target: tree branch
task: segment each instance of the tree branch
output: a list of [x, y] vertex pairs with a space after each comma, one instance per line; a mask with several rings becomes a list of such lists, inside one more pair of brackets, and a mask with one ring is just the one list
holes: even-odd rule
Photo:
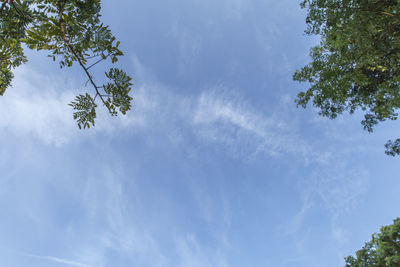
[[66, 36], [64, 24], [63, 15], [63, 10], [60, 1], [58, 1], [57, 4], [58, 9], [59, 13], [59, 17], [60, 28], [62, 36], [63, 39], [69, 49], [75, 57], [85, 72], [90, 82], [93, 86], [96, 91], [96, 97], [98, 94], [100, 98], [104, 105], [108, 108], [109, 112], [111, 112], [110, 108], [104, 103], [106, 103], [99, 91], [99, 87], [95, 84], [91, 75], [88, 71], [88, 68], [86, 68], [82, 61], [68, 40]]
[[6, 0], [6, 2], [5, 0], [1, 6], [0, 11], [0, 15], [8, 2], [8, 0]]
[[109, 54], [104, 58], [102, 58], [97, 61], [88, 67], [87, 68], [88, 71], [89, 69], [97, 64], [103, 60], [105, 60], [109, 55]]

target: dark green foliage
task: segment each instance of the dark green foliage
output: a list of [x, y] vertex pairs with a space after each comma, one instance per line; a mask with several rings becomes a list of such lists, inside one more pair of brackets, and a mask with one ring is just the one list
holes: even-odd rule
[[68, 105], [72, 106], [75, 111], [73, 114], [74, 119], [77, 120], [78, 126], [81, 129], [83, 125], [83, 128], [90, 128], [90, 123], [94, 126], [95, 123], [94, 120], [96, 118], [96, 114], [95, 109], [97, 106], [95, 103], [94, 99], [87, 93], [84, 95], [78, 95], [75, 99], [75, 101], [73, 101]]
[[131, 77], [127, 76], [125, 72], [119, 69], [113, 68], [107, 73], [106, 72], [106, 77], [111, 81], [103, 86], [105, 91], [109, 96], [105, 102], [107, 107], [112, 110], [111, 115], [117, 115], [116, 107], [121, 113], [124, 114], [131, 108], [131, 103], [130, 105], [132, 99], [129, 95], [131, 85]]
[[65, 66], [71, 67], [75, 61], [83, 70], [87, 76], [88, 80], [86, 84], [90, 83], [94, 90], [94, 95], [80, 95], [70, 104], [74, 110], [74, 117], [77, 121], [79, 127], [88, 128], [90, 122], [93, 126], [96, 115], [96, 99], [99, 99], [112, 115], [118, 115], [118, 110], [123, 114], [130, 110], [132, 98], [129, 94], [132, 86], [131, 79], [124, 71], [112, 67], [106, 74], [105, 78], [110, 81], [104, 86], [98, 86], [89, 70], [100, 62], [109, 58], [112, 64], [118, 61], [118, 57], [124, 54], [118, 49], [119, 43], [112, 34], [109, 28], [100, 22], [100, 0], [2, 0], [0, 4], [0, 92], [1, 96], [10, 85], [13, 77], [12, 69], [27, 61], [22, 50], [23, 45], [31, 49], [48, 51], [49, 55], [54, 61], [58, 59], [61, 68]]
[[[310, 87], [307, 91], [299, 93], [296, 101], [299, 106], [305, 107], [311, 101], [319, 110], [321, 115], [334, 119], [344, 112], [354, 113], [358, 108], [364, 112], [366, 118], [361, 122], [365, 129], [372, 133], [374, 125], [386, 120], [395, 120], [399, 117], [397, 111], [400, 106], [400, 55], [400, 1], [394, 0], [304, 0], [301, 5], [308, 10], [307, 22], [308, 27], [305, 33], [321, 35], [321, 44], [311, 49], [312, 62], [296, 72], [293, 80], [310, 83]], [[397, 155], [400, 151], [399, 142], [389, 142], [386, 146], [388, 155]]]
[[25, 29], [30, 22], [34, 21], [30, 13], [23, 13], [28, 8], [26, 4], [15, 3], [13, 4], [19, 8], [11, 8], [6, 2], [2, 1], [0, 8], [1, 8], [0, 19], [0, 95], [4, 94], [6, 88], [10, 86], [13, 75], [11, 69], [16, 67], [27, 61], [23, 53], [20, 39], [25, 36]]
[[400, 153], [400, 140], [399, 138], [394, 141], [391, 140], [386, 143], [385, 145], [386, 151], [385, 153], [388, 155], [392, 156], [399, 155]]
[[391, 267], [400, 266], [400, 218], [397, 218], [392, 225], [384, 226], [380, 229], [380, 233], [372, 235], [372, 240], [366, 243], [362, 249], [356, 252], [356, 256], [355, 258], [351, 256], [345, 258], [346, 262], [346, 267]]

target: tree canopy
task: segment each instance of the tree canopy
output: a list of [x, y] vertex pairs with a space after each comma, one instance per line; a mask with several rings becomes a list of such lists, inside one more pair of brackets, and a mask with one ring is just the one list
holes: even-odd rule
[[81, 67], [87, 77], [86, 84], [90, 84], [93, 89], [91, 93], [86, 92], [77, 96], [69, 105], [73, 108], [73, 117], [77, 121], [79, 128], [85, 128], [95, 124], [97, 100], [101, 101], [111, 115], [116, 116], [119, 112], [125, 114], [131, 107], [132, 98], [129, 94], [132, 86], [131, 79], [123, 70], [114, 67], [107, 71], [102, 79], [105, 83], [99, 84], [90, 73], [91, 68], [103, 60], [110, 60], [112, 64], [118, 61], [118, 57], [124, 55], [119, 48], [119, 43], [112, 34], [109, 27], [100, 22], [100, 0], [2, 0], [0, 4], [0, 96], [11, 86], [13, 75], [12, 69], [28, 61], [24, 53], [24, 48], [48, 51], [48, 56], [54, 60], [58, 60], [60, 67], [70, 67], [75, 63]]
[[362, 249], [356, 252], [356, 257], [350, 256], [346, 257], [346, 267], [366, 267], [370, 266], [379, 267], [400, 266], [400, 218], [397, 218], [392, 225], [386, 226], [381, 227], [380, 232], [372, 235], [372, 240], [366, 243]]
[[[306, 33], [310, 35], [319, 35], [321, 39], [320, 44], [312, 48], [310, 54], [313, 61], [294, 73], [294, 80], [310, 83], [309, 89], [298, 94], [296, 101], [298, 106], [306, 107], [310, 100], [318, 110], [320, 114], [332, 119], [345, 112], [353, 113], [357, 110], [362, 110], [365, 116], [361, 123], [367, 131], [372, 132], [375, 125], [386, 120], [397, 120], [400, 101], [400, 2], [396, 0], [304, 0], [300, 5], [308, 11], [306, 20], [307, 26]], [[386, 143], [386, 154], [394, 156], [400, 153], [400, 139]]]

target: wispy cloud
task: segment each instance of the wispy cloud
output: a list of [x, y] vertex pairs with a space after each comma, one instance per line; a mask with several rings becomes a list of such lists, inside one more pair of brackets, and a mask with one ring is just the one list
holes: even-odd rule
[[368, 186], [368, 173], [364, 171], [357, 166], [339, 165], [334, 164], [337, 166], [331, 166], [331, 168], [321, 168], [309, 177], [303, 180], [302, 189], [303, 187], [305, 198], [310, 198], [317, 202], [322, 204], [331, 213], [333, 220], [340, 216], [349, 212], [357, 205], [360, 195], [364, 193]]
[[133, 110], [126, 116], [112, 117], [99, 105], [96, 127], [87, 131], [79, 131], [76, 126], [76, 122], [72, 119], [72, 111], [67, 104], [73, 99], [77, 91], [75, 89], [76, 83], [72, 82], [63, 84], [63, 88], [53, 89], [60, 86], [60, 81], [55, 78], [50, 78], [25, 67], [17, 73], [14, 87], [2, 99], [0, 123], [0, 128], [19, 136], [33, 136], [45, 143], [57, 146], [61, 146], [75, 139], [93, 135], [99, 132], [107, 132], [124, 131], [135, 134], [140, 134], [146, 132], [146, 137], [151, 133], [163, 134], [170, 142], [189, 143], [193, 137], [200, 141], [224, 146], [228, 150], [230, 155], [248, 160], [260, 154], [276, 157], [287, 155], [293, 156], [306, 164], [310, 162], [325, 162], [329, 157], [329, 152], [319, 151], [299, 135], [293, 126], [293, 122], [279, 116], [280, 113], [266, 114], [254, 108], [244, 99], [235, 95], [238, 90], [228, 90], [222, 87], [206, 89], [198, 95], [180, 95], [159, 83], [139, 61], [134, 59], [135, 71], [143, 80], [134, 91], [134, 97]]
[[[87, 232], [85, 238], [89, 241], [82, 244], [81, 250], [88, 251], [88, 260], [96, 262], [96, 266], [108, 266], [110, 263], [106, 255], [108, 251], [118, 251], [118, 257], [115, 261], [122, 259], [129, 259], [133, 266], [138, 266], [150, 264], [152, 266], [166, 266], [164, 257], [161, 253], [152, 229], [150, 225], [145, 225], [141, 219], [141, 209], [139, 193], [135, 191], [135, 178], [130, 176], [128, 180], [122, 170], [115, 161], [113, 166], [107, 165], [102, 167], [100, 173], [87, 179], [83, 196], [83, 202], [89, 222], [93, 223], [92, 230]], [[130, 187], [129, 193], [124, 189]], [[95, 244], [90, 240], [96, 240]]]
[[73, 132], [73, 127], [74, 123], [71, 116], [71, 112], [66, 104], [73, 99], [73, 93], [69, 89], [70, 83], [65, 83], [65, 80], [61, 82], [55, 82], [57, 81], [27, 68], [16, 70], [16, 77], [13, 83], [13, 87], [8, 89], [5, 95], [1, 97], [0, 114], [0, 128], [12, 133], [17, 136], [32, 135], [43, 141], [44, 143], [59, 146], [65, 143]]
[[[315, 151], [314, 147], [298, 134], [299, 130], [293, 121], [289, 121], [279, 112], [287, 103], [278, 103], [277, 112], [270, 114], [262, 113], [254, 107], [238, 94], [239, 90], [225, 88], [221, 86], [205, 89], [199, 95], [180, 95], [159, 83], [155, 77], [151, 74], [151, 70], [146, 69], [137, 58], [134, 58], [135, 72], [142, 78], [140, 86], [136, 90], [136, 96], [140, 101], [136, 104], [134, 113], [129, 114], [127, 118], [137, 116], [143, 119], [143, 125], [152, 128], [157, 128], [170, 137], [170, 141], [180, 141], [194, 137], [203, 142], [225, 146], [231, 156], [248, 159], [260, 154], [276, 157], [286, 155], [294, 156], [302, 162], [326, 162], [329, 157], [329, 152], [323, 151]], [[187, 131], [180, 131], [178, 136], [173, 135], [179, 127]]]
[[[132, 116], [125, 116], [111, 117], [100, 104], [97, 111], [96, 127], [89, 130], [79, 130], [72, 116], [72, 109], [68, 104], [74, 99], [77, 94], [83, 93], [76, 89], [83, 86], [73, 79], [68, 80], [64, 77], [60, 76], [49, 76], [24, 66], [25, 67], [16, 70], [12, 88], [8, 89], [5, 95], [1, 97], [0, 114], [0, 129], [3, 129], [3, 134], [11, 133], [16, 137], [34, 138], [46, 144], [59, 147], [68, 143], [76, 137], [90, 136], [99, 132], [112, 132], [121, 128], [133, 126], [142, 127], [144, 123], [144, 118], [136, 113]], [[144, 110], [141, 114], [145, 113], [151, 100], [140, 94], [135, 97], [135, 104], [137, 104]], [[80, 88], [83, 90], [90, 90], [90, 88]]]
[[227, 145], [236, 153], [240, 154], [246, 158], [254, 156], [260, 153], [275, 157], [286, 155], [294, 156], [302, 162], [325, 162], [327, 157], [329, 157], [329, 153], [325, 151], [319, 151], [297, 134], [297, 129], [292, 127], [293, 122], [281, 118], [276, 114], [267, 115], [256, 111], [245, 101], [239, 99], [231, 94], [227, 94], [225, 89], [217, 89], [204, 92], [197, 98], [196, 107], [193, 114], [193, 122], [196, 127], [196, 132], [202, 137], [213, 142]]
[[[184, 96], [174, 93], [170, 89], [155, 81], [146, 69], [135, 59], [135, 71], [145, 79], [134, 91], [134, 103], [133, 110], [126, 116], [110, 117], [100, 105], [99, 109], [96, 127], [88, 131], [79, 131], [72, 117], [72, 111], [67, 104], [73, 99], [77, 91], [73, 81], [64, 83], [55, 78], [51, 78], [27, 68], [17, 71], [14, 86], [2, 99], [0, 123], [0, 128], [19, 136], [33, 136], [47, 144], [62, 146], [77, 137], [87, 136], [100, 132], [112, 132], [123, 129], [137, 133], [142, 131], [163, 133], [171, 141], [190, 140], [191, 136], [195, 136], [201, 140], [226, 146], [234, 156], [250, 158], [260, 153], [264, 153], [270, 156], [277, 156], [286, 154], [297, 155], [306, 162], [320, 160], [323, 153], [316, 154], [311, 146], [286, 125], [291, 124], [275, 114], [268, 115], [257, 111], [243, 99], [237, 97], [226, 89], [222, 88], [207, 89], [197, 96], [191, 95]], [[177, 128], [187, 129], [176, 132]]]
[[93, 267], [90, 265], [88, 265], [84, 263], [79, 262], [66, 259], [57, 257], [49, 256], [43, 256], [32, 254], [16, 252], [18, 254], [22, 256], [27, 257], [34, 258], [42, 260], [49, 261], [66, 265], [81, 267]]
[[185, 266], [198, 267], [227, 267], [229, 266], [223, 252], [218, 249], [219, 248], [214, 249], [210, 247], [206, 248], [200, 245], [194, 235], [188, 235], [186, 236], [182, 236], [176, 239], [176, 244], [177, 250], [179, 257], [179, 262], [176, 266], [187, 267]]
[[289, 235], [294, 239], [294, 243], [298, 242], [300, 246], [297, 248], [298, 254], [305, 255], [304, 248], [302, 244], [301, 237], [313, 234], [309, 224], [310, 219], [314, 220], [315, 212], [323, 210], [325, 215], [321, 220], [325, 220], [329, 223], [325, 226], [327, 230], [326, 237], [329, 241], [331, 246], [335, 247], [337, 257], [336, 259], [338, 264], [342, 264], [345, 256], [348, 252], [342, 248], [347, 246], [352, 234], [342, 227], [341, 222], [343, 217], [348, 215], [354, 211], [368, 188], [369, 181], [369, 177], [368, 173], [356, 164], [346, 163], [344, 159], [350, 158], [350, 155], [343, 154], [333, 159], [330, 164], [316, 166], [314, 171], [309, 175], [300, 178], [298, 184], [301, 196], [302, 202], [298, 211], [286, 225], [281, 229], [285, 235]]
[[[218, 86], [205, 89], [197, 95], [181, 95], [173, 92], [170, 88], [163, 86], [139, 60], [134, 58], [135, 72], [142, 78], [141, 83], [135, 91], [135, 97], [138, 101], [135, 105], [135, 110], [127, 116], [127, 121], [136, 117], [140, 118], [141, 124], [147, 131], [151, 129], [163, 133], [172, 141], [190, 140], [193, 136], [202, 142], [224, 146], [233, 157], [241, 157], [246, 160], [258, 155], [267, 155], [273, 157], [293, 156], [300, 162], [305, 163], [315, 162], [327, 163], [332, 154], [328, 151], [319, 149], [299, 134], [300, 130], [298, 124], [287, 115], [282, 113], [283, 109], [287, 114], [288, 99], [277, 104], [274, 112], [268, 114], [252, 106], [245, 98], [240, 96], [240, 90]], [[176, 129], [185, 129], [179, 131], [177, 136]]]
[[[129, 260], [132, 266], [143, 266], [147, 265], [164, 267], [171, 266], [200, 266], [205, 267], [210, 266], [227, 267], [224, 251], [226, 247], [226, 236], [216, 236], [212, 248], [198, 240], [196, 233], [184, 227], [180, 228], [181, 221], [172, 215], [162, 222], [163, 228], [162, 233], [157, 230], [160, 226], [158, 222], [147, 222], [143, 217], [141, 207], [143, 194], [135, 191], [135, 177], [126, 178], [122, 170], [115, 166], [106, 166], [101, 169], [101, 176], [88, 178], [83, 196], [87, 215], [93, 231], [87, 231], [84, 238], [95, 242], [82, 242], [78, 250], [83, 251], [86, 257], [81, 257], [94, 266], [108, 266], [109, 260], [106, 255], [110, 251], [118, 252], [118, 259]], [[177, 227], [170, 231], [165, 231], [170, 223], [175, 224]], [[214, 209], [213, 203], [209, 203], [209, 208]], [[171, 244], [166, 247], [161, 245], [166, 243]], [[124, 190], [129, 187], [129, 194]], [[157, 202], [162, 200], [152, 199]], [[197, 195], [196, 199], [201, 197]]]

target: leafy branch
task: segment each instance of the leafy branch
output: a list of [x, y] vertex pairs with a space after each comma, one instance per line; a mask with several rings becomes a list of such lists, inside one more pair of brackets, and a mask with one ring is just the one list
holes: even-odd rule
[[[398, 63], [400, 59], [400, 45], [398, 41], [400, 36], [400, 5], [398, 1], [314, 0], [304, 0], [300, 6], [308, 9], [306, 20], [307, 25], [306, 34], [317, 34], [321, 36], [321, 41], [319, 45], [312, 48], [310, 54], [313, 61], [294, 73], [293, 79], [297, 81], [309, 83], [309, 88], [305, 91], [299, 93], [295, 101], [298, 106], [305, 107], [310, 102], [318, 109], [320, 115], [333, 119], [344, 112], [354, 113], [357, 109], [361, 109], [364, 114], [364, 119], [361, 123], [365, 130], [371, 132], [377, 124], [386, 120], [398, 120], [400, 105], [400, 67]], [[400, 155], [400, 139], [386, 143], [386, 155]]]
[[[113, 63], [118, 62], [118, 57], [124, 54], [118, 49], [119, 43], [106, 25], [100, 22], [100, 0], [14, 0], [6, 0], [1, 2], [0, 9], [0, 95], [3, 95], [7, 88], [11, 86], [13, 75], [12, 70], [27, 61], [23, 51], [23, 43], [30, 49], [50, 51], [48, 56], [55, 61], [57, 56], [61, 56], [60, 67], [70, 67], [77, 61], [87, 77], [86, 85], [91, 84], [95, 92], [92, 96], [87, 93], [78, 95], [70, 104], [74, 111], [74, 118], [78, 123], [78, 128], [88, 128], [89, 124], [94, 125], [94, 120], [96, 116], [96, 103], [97, 96], [111, 115], [115, 116], [120, 112], [124, 115], [131, 107], [132, 98], [129, 94], [132, 86], [131, 79], [125, 72], [116, 68], [111, 68], [104, 76], [110, 81], [105, 85], [100, 85], [96, 82], [89, 70], [102, 61], [109, 60]], [[94, 63], [89, 65], [88, 60], [99, 57]]]
[[[63, 11], [60, 0], [57, 2], [59, 13], [59, 18], [60, 28], [63, 39], [65, 42], [67, 46], [73, 54], [80, 65], [83, 69], [94, 88], [96, 92], [96, 96], [98, 95], [105, 106], [105, 102], [98, 89], [99, 89], [97, 85], [95, 84], [91, 75], [88, 71], [88, 68], [86, 68], [82, 61], [75, 51], [73, 47], [70, 43], [66, 36], [65, 32], [63, 16]], [[109, 109], [110, 113], [112, 111], [107, 107]]]

